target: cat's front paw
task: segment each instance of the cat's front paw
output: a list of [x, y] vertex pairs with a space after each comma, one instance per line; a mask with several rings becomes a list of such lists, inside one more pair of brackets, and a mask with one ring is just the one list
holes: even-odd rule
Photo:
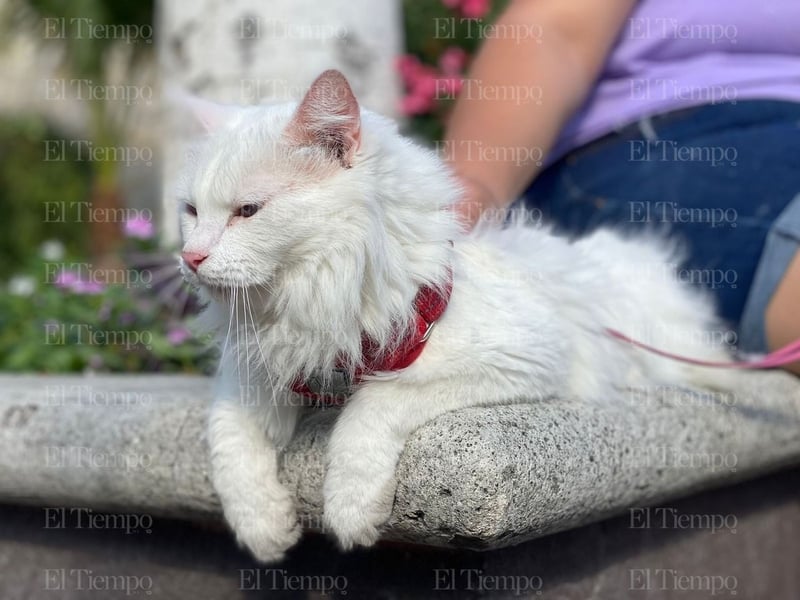
[[297, 543], [301, 536], [302, 532], [291, 497], [287, 496], [283, 498], [262, 502], [258, 505], [250, 503], [231, 508], [226, 514], [236, 534], [237, 541], [248, 549], [257, 560], [266, 563], [280, 562], [285, 556], [286, 551]]
[[327, 480], [324, 487], [324, 523], [327, 530], [332, 532], [343, 550], [351, 550], [355, 545], [372, 546], [380, 537], [380, 527], [387, 522], [391, 514], [392, 498], [375, 499], [360, 486], [354, 483], [350, 485], [339, 485]]

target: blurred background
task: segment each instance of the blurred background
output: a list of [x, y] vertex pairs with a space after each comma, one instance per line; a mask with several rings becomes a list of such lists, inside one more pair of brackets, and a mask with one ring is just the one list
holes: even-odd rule
[[[364, 105], [401, 119], [406, 132], [429, 142], [441, 135], [443, 121], [461, 84], [460, 78], [480, 40], [477, 23], [489, 23], [506, 2], [483, 0], [332, 3], [327, 9], [310, 2], [271, 2], [267, 12], [260, 2], [239, 2], [223, 9], [210, 2], [118, 2], [110, 0], [0, 0], [0, 206], [0, 370], [16, 372], [211, 372], [213, 363], [205, 341], [192, 335], [192, 318], [197, 308], [177, 272], [178, 231], [175, 207], [163, 183], [170, 166], [168, 141], [162, 136], [161, 84], [173, 84], [218, 101], [243, 104], [300, 99], [315, 75], [332, 65], [344, 70]], [[360, 22], [362, 29], [338, 24]], [[221, 28], [222, 17], [232, 25]]]

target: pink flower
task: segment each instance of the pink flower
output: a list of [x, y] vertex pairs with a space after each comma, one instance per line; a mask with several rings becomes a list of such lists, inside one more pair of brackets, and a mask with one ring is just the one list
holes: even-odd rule
[[152, 222], [148, 219], [142, 216], [138, 216], [127, 220], [124, 225], [124, 233], [127, 237], [146, 240], [152, 238], [154, 233], [154, 228]]
[[409, 116], [431, 112], [435, 106], [437, 97], [439, 93], [438, 84], [439, 73], [432, 67], [422, 64], [416, 56], [410, 55], [405, 55], [398, 58], [396, 66], [401, 75], [407, 92], [405, 97], [401, 100], [399, 108], [402, 114]]
[[439, 58], [438, 63], [441, 70], [445, 75], [457, 75], [463, 72], [468, 56], [466, 52], [463, 48], [456, 46], [450, 46], [443, 52]]
[[476, 19], [484, 17], [489, 12], [490, 6], [490, 0], [462, 0], [460, 8], [463, 17]]
[[414, 94], [424, 97], [433, 99], [437, 96], [439, 73], [431, 67], [423, 66], [417, 74], [415, 79], [412, 83], [411, 90]]
[[406, 116], [420, 115], [432, 112], [435, 108], [438, 101], [453, 99], [462, 88], [462, 80], [460, 76], [466, 64], [468, 56], [464, 49], [454, 46], [447, 49], [442, 55], [439, 62], [441, 72], [435, 68], [424, 64], [415, 55], [404, 55], [397, 58], [396, 67], [402, 78], [406, 92], [399, 105], [399, 111]]
[[399, 109], [401, 113], [407, 116], [410, 116], [429, 113], [434, 108], [435, 104], [433, 97], [414, 94], [409, 94], [401, 99]]
[[437, 85], [438, 97], [441, 98], [454, 99], [457, 94], [461, 91], [463, 85], [462, 78], [458, 76], [449, 76], [445, 77], [438, 78]]
[[174, 345], [179, 345], [183, 343], [191, 337], [191, 332], [187, 329], [183, 327], [174, 327], [169, 330], [167, 334], [167, 338], [170, 343]]
[[63, 270], [59, 272], [59, 273], [53, 283], [58, 287], [62, 289], [72, 290], [73, 286], [79, 281], [78, 275], [71, 271]]
[[102, 293], [105, 289], [105, 284], [95, 281], [83, 281], [78, 274], [72, 271], [63, 270], [55, 277], [54, 284], [58, 287], [76, 294], [82, 294], [93, 295]]
[[482, 18], [489, 12], [491, 0], [442, 0], [443, 5], [450, 10], [454, 10], [458, 9], [463, 16], [467, 18]]
[[102, 293], [105, 288], [104, 284], [97, 282], [77, 280], [72, 286], [71, 289], [74, 293], [81, 294], [94, 295]]
[[395, 65], [403, 80], [406, 84], [414, 80], [421, 66], [422, 66], [417, 56], [410, 54], [398, 56]]

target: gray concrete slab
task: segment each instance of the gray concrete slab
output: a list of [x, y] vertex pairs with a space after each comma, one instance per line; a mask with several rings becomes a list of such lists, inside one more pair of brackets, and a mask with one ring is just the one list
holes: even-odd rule
[[[383, 538], [450, 547], [499, 548], [602, 519], [608, 516], [751, 477], [800, 462], [800, 384], [796, 378], [779, 372], [742, 376], [742, 386], [735, 395], [693, 393], [677, 389], [639, 390], [595, 405], [562, 399], [523, 405], [467, 409], [441, 417], [418, 430], [409, 441], [397, 469], [398, 484], [393, 513]], [[1, 501], [48, 506], [73, 506], [207, 520], [219, 518], [219, 504], [209, 482], [204, 417], [210, 392], [209, 380], [198, 377], [148, 376], [49, 377], [32, 376], [0, 376], [0, 497]], [[295, 491], [304, 526], [320, 530], [322, 457], [335, 410], [314, 411], [302, 424], [283, 461], [282, 479]]]

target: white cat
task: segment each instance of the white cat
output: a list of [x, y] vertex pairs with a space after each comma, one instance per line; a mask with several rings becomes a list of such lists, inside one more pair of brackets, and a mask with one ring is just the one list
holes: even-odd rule
[[[409, 342], [422, 353], [405, 369], [364, 373], [338, 417], [328, 445], [324, 486], [324, 520], [343, 548], [374, 544], [392, 509], [395, 465], [411, 432], [443, 413], [468, 406], [523, 402], [564, 395], [612, 402], [623, 385], [695, 384], [700, 370], [644, 352], [609, 336], [608, 327], [668, 350], [706, 359], [724, 359], [726, 353], [708, 342], [715, 317], [705, 297], [678, 282], [674, 274], [675, 255], [662, 240], [628, 239], [604, 230], [573, 243], [544, 229], [516, 224], [504, 229], [485, 225], [465, 234], [450, 207], [461, 191], [437, 155], [402, 138], [391, 121], [361, 109], [340, 72], [323, 72], [300, 104], [233, 109], [195, 100], [192, 108], [209, 133], [190, 153], [176, 192], [183, 205], [183, 272], [209, 300], [207, 315], [219, 333], [223, 354], [209, 428], [214, 483], [228, 520], [240, 541], [261, 561], [278, 561], [301, 535], [291, 493], [278, 481], [279, 455], [292, 436], [302, 404], [293, 388], [315, 374], [329, 379], [337, 366], [352, 374], [363, 368], [364, 340], [377, 355]], [[431, 330], [420, 331], [415, 300], [419, 292], [445, 299], [452, 283], [448, 305]]]

